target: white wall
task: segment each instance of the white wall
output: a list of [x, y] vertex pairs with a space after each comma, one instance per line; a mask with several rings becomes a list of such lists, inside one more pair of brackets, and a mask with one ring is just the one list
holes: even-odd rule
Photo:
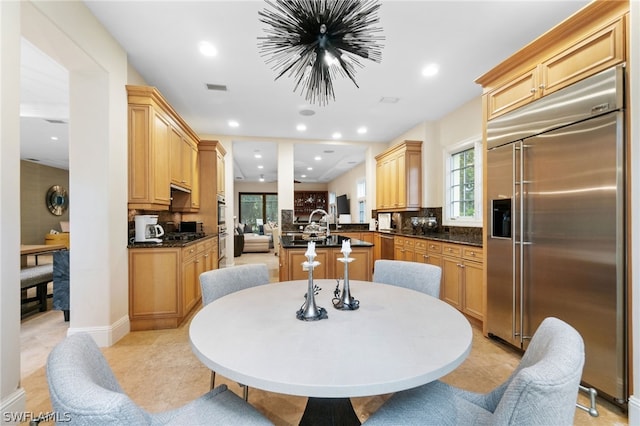
[[[19, 226], [20, 214], [18, 205], [19, 157], [19, 69], [20, 35], [24, 37], [67, 69], [70, 76], [69, 152], [70, 156], [69, 191], [74, 206], [70, 216], [71, 238], [71, 319], [69, 333], [88, 331], [101, 346], [110, 345], [129, 331], [128, 314], [128, 271], [127, 250], [123, 238], [127, 233], [127, 103], [125, 87], [127, 80], [127, 58], [125, 53], [81, 2], [23, 2], [0, 2], [0, 99], [0, 204], [0, 278], [2, 283], [18, 283], [19, 253]], [[20, 301], [18, 286], [2, 285], [0, 290], [2, 307], [0, 314], [1, 360], [0, 395], [2, 411], [24, 411], [24, 392], [19, 386], [20, 364]]]

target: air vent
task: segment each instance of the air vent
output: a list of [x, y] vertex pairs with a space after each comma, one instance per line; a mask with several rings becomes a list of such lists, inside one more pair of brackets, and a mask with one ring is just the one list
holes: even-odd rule
[[383, 97], [380, 99], [380, 103], [394, 104], [398, 102], [399, 100], [399, 98], [395, 97]]
[[226, 92], [228, 90], [226, 85], [214, 84], [206, 84], [206, 86], [208, 90], [217, 91], [224, 91]]
[[66, 122], [62, 120], [52, 119], [46, 119], [44, 120], [52, 124], [66, 124]]

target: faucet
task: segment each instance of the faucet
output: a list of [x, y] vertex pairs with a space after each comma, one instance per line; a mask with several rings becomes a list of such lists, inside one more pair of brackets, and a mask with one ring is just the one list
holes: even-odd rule
[[[314, 209], [309, 216], [309, 223], [313, 222], [311, 221], [312, 218], [315, 213], [322, 213], [324, 216], [326, 224], [326, 236], [329, 237], [330, 235], [330, 230], [329, 215], [325, 210], [321, 209]], [[319, 220], [322, 221], [322, 218]]]

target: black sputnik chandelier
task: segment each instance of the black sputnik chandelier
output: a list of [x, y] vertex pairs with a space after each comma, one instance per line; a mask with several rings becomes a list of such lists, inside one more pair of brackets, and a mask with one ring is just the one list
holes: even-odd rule
[[385, 39], [380, 34], [382, 29], [373, 25], [379, 21], [377, 14], [380, 6], [377, 0], [265, 0], [270, 7], [259, 12], [259, 20], [269, 27], [265, 29], [266, 36], [258, 37], [261, 55], [268, 58], [264, 61], [277, 72], [276, 80], [286, 74], [295, 79], [294, 93], [300, 88], [308, 102], [322, 106], [335, 99], [333, 81], [337, 75], [349, 77], [358, 88], [355, 78], [355, 66], [364, 67], [359, 58], [381, 62], [382, 47], [378, 42]]

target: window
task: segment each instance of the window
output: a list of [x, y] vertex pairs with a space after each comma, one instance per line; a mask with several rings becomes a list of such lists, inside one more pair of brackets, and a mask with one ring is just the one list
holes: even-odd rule
[[278, 202], [276, 193], [239, 193], [239, 222], [250, 225], [255, 233], [259, 231], [259, 225], [268, 222], [278, 222]]
[[473, 139], [461, 143], [450, 149], [445, 155], [445, 206], [443, 213], [443, 221], [445, 225], [474, 226], [482, 226], [482, 174], [481, 161], [482, 145], [479, 139]]

